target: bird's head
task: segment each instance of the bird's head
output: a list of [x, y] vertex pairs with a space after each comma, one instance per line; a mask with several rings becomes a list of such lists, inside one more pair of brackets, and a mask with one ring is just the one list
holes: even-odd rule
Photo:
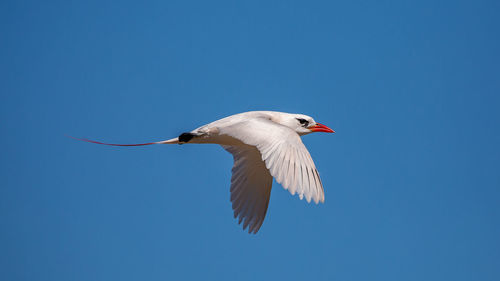
[[278, 123], [288, 127], [295, 131], [300, 135], [304, 135], [315, 132], [319, 132], [334, 133], [335, 131], [326, 126], [316, 122], [312, 117], [306, 115], [300, 114], [287, 114], [280, 117]]

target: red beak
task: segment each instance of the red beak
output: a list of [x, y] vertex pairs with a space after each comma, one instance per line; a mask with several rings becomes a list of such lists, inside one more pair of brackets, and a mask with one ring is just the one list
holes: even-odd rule
[[335, 131], [324, 125], [319, 123], [316, 123], [315, 125], [308, 127], [311, 131], [316, 132], [322, 132], [331, 133], [335, 133]]

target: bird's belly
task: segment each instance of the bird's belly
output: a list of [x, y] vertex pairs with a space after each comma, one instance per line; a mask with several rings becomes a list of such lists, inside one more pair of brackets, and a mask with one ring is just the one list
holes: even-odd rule
[[208, 143], [224, 145], [245, 145], [242, 141], [226, 135], [205, 135], [207, 136], [203, 136], [196, 138], [189, 142], [191, 143]]

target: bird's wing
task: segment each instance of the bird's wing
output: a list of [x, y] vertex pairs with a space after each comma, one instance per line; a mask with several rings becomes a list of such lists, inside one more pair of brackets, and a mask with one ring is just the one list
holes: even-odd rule
[[285, 126], [276, 123], [266, 118], [251, 118], [226, 126], [222, 126], [218, 128], [220, 134], [230, 136], [242, 142], [247, 145], [256, 147], [260, 153], [261, 157], [270, 173], [276, 180], [279, 183], [293, 195], [297, 192], [301, 200], [304, 196], [309, 203], [313, 199], [316, 203], [324, 201], [324, 190], [318, 172], [312, 159], [307, 149], [302, 142], [300, 136], [293, 130]]
[[235, 218], [239, 217], [239, 223], [243, 222], [243, 230], [248, 226], [249, 233], [257, 233], [263, 222], [267, 211], [272, 184], [272, 177], [261, 159], [261, 155], [255, 147], [246, 145], [228, 146], [223, 144], [223, 148], [232, 154], [234, 159], [234, 165], [232, 169], [231, 188], [231, 200]]

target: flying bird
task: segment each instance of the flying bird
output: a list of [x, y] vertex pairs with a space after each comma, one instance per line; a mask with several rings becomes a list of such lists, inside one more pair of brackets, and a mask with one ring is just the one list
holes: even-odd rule
[[317, 204], [324, 201], [324, 192], [320, 176], [308, 151], [299, 137], [315, 132], [335, 133], [332, 129], [315, 121], [311, 116], [270, 111], [253, 111], [233, 115], [202, 126], [192, 131], [183, 133], [177, 137], [164, 141], [136, 144], [116, 144], [104, 143], [87, 139], [78, 139], [93, 143], [116, 146], [139, 146], [157, 144], [211, 143], [220, 145], [234, 157], [230, 189], [232, 208], [239, 224], [243, 223], [244, 230], [248, 227], [248, 233], [257, 233], [265, 218], [269, 202], [273, 178], [293, 195], [297, 193], [301, 200], [305, 197], [308, 203], [312, 200]]

